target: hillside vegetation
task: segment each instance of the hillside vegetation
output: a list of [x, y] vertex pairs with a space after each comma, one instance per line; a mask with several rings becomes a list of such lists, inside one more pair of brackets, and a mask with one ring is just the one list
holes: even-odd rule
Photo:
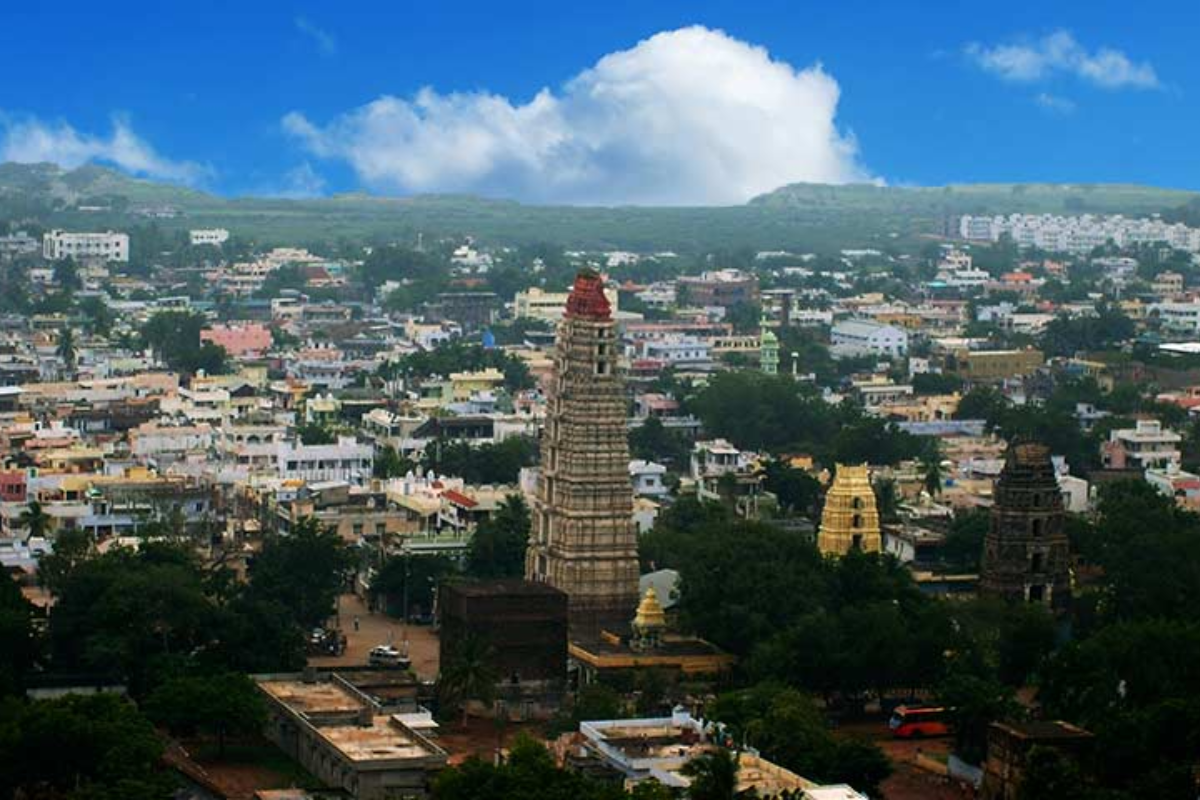
[[402, 198], [349, 194], [317, 199], [227, 198], [191, 189], [129, 177], [102, 166], [86, 166], [67, 171], [50, 164], [22, 165], [0, 163], [0, 219], [31, 219], [45, 225], [77, 229], [129, 226], [138, 207], [169, 205], [183, 212], [182, 217], [158, 222], [163, 228], [226, 227], [238, 236], [271, 244], [291, 244], [342, 238], [390, 241], [417, 236], [471, 235], [497, 244], [542, 241], [574, 248], [697, 251], [742, 248], [828, 251], [843, 247], [881, 247], [911, 243], [916, 237], [943, 234], [962, 213], [1056, 212], [1061, 213], [1172, 213], [1200, 198], [1195, 192], [1128, 185], [1084, 184], [970, 184], [929, 187], [793, 184], [755, 198], [745, 205], [725, 207], [599, 207], [534, 205], [468, 196], [430, 195]]

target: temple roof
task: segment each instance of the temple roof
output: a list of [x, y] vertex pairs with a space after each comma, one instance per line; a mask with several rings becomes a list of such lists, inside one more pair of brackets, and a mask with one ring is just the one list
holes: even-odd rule
[[611, 306], [603, 291], [603, 281], [599, 274], [589, 269], [584, 269], [577, 274], [573, 287], [567, 301], [566, 312], [567, 316], [599, 320], [607, 320], [611, 318]]

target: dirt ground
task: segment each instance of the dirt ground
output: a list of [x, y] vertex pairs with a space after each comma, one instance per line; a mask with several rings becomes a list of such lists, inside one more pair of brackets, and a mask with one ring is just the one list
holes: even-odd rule
[[[369, 651], [375, 646], [389, 643], [402, 650], [406, 640], [414, 671], [423, 680], [434, 680], [438, 672], [438, 636], [429, 626], [409, 625], [380, 613], [369, 611], [363, 599], [355, 594], [344, 594], [339, 599], [338, 622], [347, 639], [347, 648], [341, 656], [313, 656], [308, 660], [311, 665], [320, 667], [367, 665]], [[358, 631], [354, 628], [358, 620]]]
[[893, 765], [893, 774], [880, 786], [883, 800], [967, 800], [976, 796], [971, 786], [960, 786], [958, 782], [929, 772], [916, 766], [915, 759], [918, 753], [936, 757], [944, 756], [949, 753], [952, 741], [948, 738], [913, 740], [899, 740], [892, 738], [883, 720], [876, 722], [858, 722], [841, 726], [836, 733], [840, 735], [854, 735], [868, 738], [876, 743], [890, 759]]
[[465, 728], [460, 720], [448, 721], [439, 730], [438, 743], [450, 753], [450, 764], [458, 764], [472, 756], [491, 761], [498, 747], [502, 749], [510, 747], [520, 734], [525, 733], [540, 741], [544, 735], [540, 725], [530, 723], [507, 723], [498, 727], [492, 719], [468, 718]]

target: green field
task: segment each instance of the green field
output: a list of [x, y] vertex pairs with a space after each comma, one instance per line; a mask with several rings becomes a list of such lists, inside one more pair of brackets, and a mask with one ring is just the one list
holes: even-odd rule
[[[825, 252], [845, 247], [877, 247], [911, 244], [920, 237], [941, 234], [959, 214], [1027, 212], [1152, 214], [1177, 208], [1199, 197], [1195, 192], [1130, 185], [1084, 184], [971, 184], [928, 187], [839, 186], [800, 184], [785, 187], [736, 207], [598, 207], [533, 205], [465, 196], [380, 197], [358, 194], [303, 200], [220, 197], [195, 190], [131, 178], [103, 167], [89, 166], [66, 172], [50, 165], [1, 164], [0, 169], [0, 216], [21, 217], [20, 209], [30, 201], [56, 204], [44, 214], [44, 223], [71, 229], [125, 227], [142, 221], [119, 206], [171, 205], [185, 212], [183, 217], [158, 223], [165, 228], [220, 227], [265, 244], [293, 244], [342, 238], [371, 241], [412, 240], [419, 231], [428, 237], [471, 235], [486, 243], [501, 244], [541, 241], [582, 249], [670, 250], [696, 253], [721, 248], [783, 249]], [[123, 198], [111, 212], [79, 212], [75, 204]]]

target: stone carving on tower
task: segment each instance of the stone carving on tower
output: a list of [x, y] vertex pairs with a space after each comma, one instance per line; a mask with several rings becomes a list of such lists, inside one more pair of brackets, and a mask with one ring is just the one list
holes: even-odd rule
[[1043, 604], [1055, 611], [1064, 611], [1070, 606], [1069, 545], [1064, 523], [1064, 509], [1062, 496], [1048, 446], [1026, 441], [1013, 443], [1008, 449], [1003, 469], [995, 485], [990, 527], [985, 539], [979, 593], [1008, 600]]
[[548, 392], [545, 427], [542, 438], [540, 474], [533, 506], [533, 531], [526, 559], [526, 577], [555, 586], [567, 593], [572, 638], [626, 627], [638, 604], [638, 566], [636, 534], [632, 519], [633, 490], [628, 470], [627, 407], [623, 381], [618, 369], [618, 342], [614, 323], [600, 276], [586, 269], [577, 276], [557, 333], [552, 384]]
[[844, 556], [853, 549], [869, 552], [879, 552], [882, 548], [882, 541], [879, 518], [874, 491], [871, 484], [867, 465], [849, 465], [837, 464], [834, 480], [826, 495], [818, 536], [818, 548], [823, 555]]

